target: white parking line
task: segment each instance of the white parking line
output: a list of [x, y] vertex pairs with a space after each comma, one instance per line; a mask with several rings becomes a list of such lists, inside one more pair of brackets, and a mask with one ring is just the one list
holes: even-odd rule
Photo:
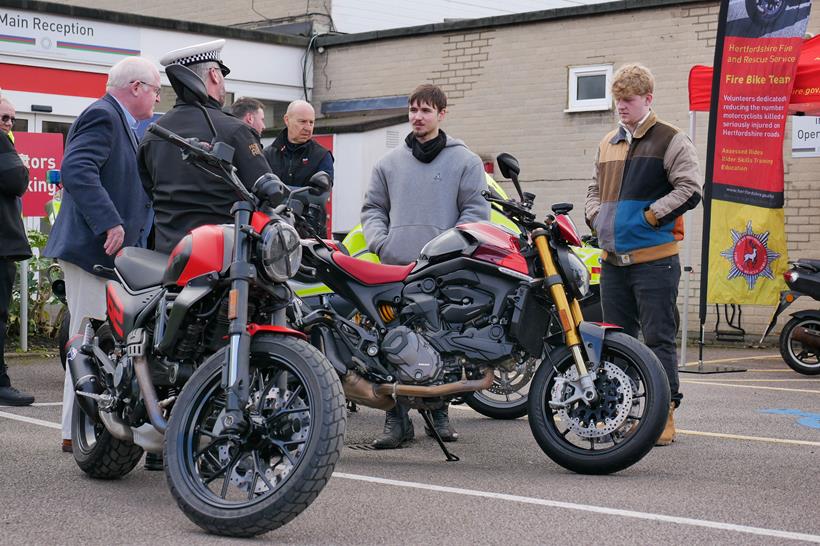
[[42, 426], [59, 430], [62, 428], [60, 424], [46, 421], [38, 419], [28, 417], [20, 415], [13, 414], [0, 411], [0, 417], [23, 422], [34, 424]]
[[755, 385], [742, 385], [708, 381], [701, 381], [681, 380], [680, 383], [692, 384], [709, 385], [751, 389], [768, 390], [786, 392], [796, 392], [803, 393], [820, 394], [820, 390], [801, 389], [778, 387], [770, 387]]
[[[820, 544], [820, 535], [816, 535], [773, 529], [761, 528], [714, 521], [619, 509], [561, 501], [528, 497], [415, 482], [401, 481], [334, 471], [333, 476], [338, 478], [384, 485], [477, 497], [564, 509], [646, 520], [737, 532], [762, 536], [805, 541]], [[0, 417], [29, 423], [59, 430], [60, 424], [0, 411]]]
[[332, 477], [384, 485], [478, 497], [564, 509], [596, 513], [616, 516], [723, 530], [763, 536], [806, 541], [820, 544], [820, 535], [816, 535], [740, 525], [714, 521], [619, 509], [529, 497], [444, 486], [395, 480], [338, 472], [334, 472]]

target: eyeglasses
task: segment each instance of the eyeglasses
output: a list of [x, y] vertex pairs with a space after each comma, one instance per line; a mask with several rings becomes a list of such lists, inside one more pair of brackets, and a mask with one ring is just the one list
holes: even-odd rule
[[156, 97], [160, 97], [161, 95], [161, 88], [160, 86], [156, 86], [146, 82], [140, 80], [136, 80], [136, 81], [131, 83], [138, 83], [144, 85], [149, 88], [153, 90]]
[[16, 122], [16, 118], [10, 115], [6, 114], [4, 114], [0, 119], [4, 123], [8, 123], [13, 124]]

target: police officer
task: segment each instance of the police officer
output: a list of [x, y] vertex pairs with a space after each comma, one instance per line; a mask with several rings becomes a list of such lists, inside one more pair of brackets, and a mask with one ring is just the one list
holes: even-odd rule
[[[315, 118], [314, 108], [307, 101], [297, 100], [290, 103], [283, 118], [286, 127], [280, 133], [272, 144], [264, 150], [264, 154], [274, 173], [289, 186], [304, 186], [317, 171], [324, 171], [333, 179], [333, 157], [330, 151], [312, 140]], [[310, 204], [305, 217], [319, 235], [325, 236], [326, 232], [326, 213], [323, 206], [316, 204]]]
[[[237, 197], [233, 189], [223, 181], [209, 176], [183, 161], [178, 148], [148, 132], [140, 145], [138, 160], [141, 178], [146, 191], [152, 197], [155, 214], [155, 250], [169, 254], [180, 239], [190, 230], [205, 224], [232, 222], [231, 208]], [[264, 157], [259, 135], [242, 121], [222, 111], [225, 98], [225, 77], [231, 71], [221, 62], [221, 52], [226, 40], [220, 39], [168, 52], [160, 61], [161, 65], [181, 64], [192, 70], [203, 80], [209, 97], [206, 106], [220, 140], [235, 148], [233, 163], [242, 182], [249, 190], [260, 175], [271, 171]], [[203, 141], [210, 141], [212, 136], [205, 117], [199, 109], [179, 100], [171, 110], [159, 119], [157, 124], [185, 138], [195, 137]]]

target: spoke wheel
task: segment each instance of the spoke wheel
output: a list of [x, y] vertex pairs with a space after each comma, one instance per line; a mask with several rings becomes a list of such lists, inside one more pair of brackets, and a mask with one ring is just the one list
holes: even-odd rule
[[221, 385], [222, 365], [227, 351], [220, 351], [200, 367], [184, 388], [174, 408], [166, 435], [166, 475], [173, 494], [181, 508], [194, 523], [214, 534], [244, 537], [258, 535], [283, 525], [295, 517], [315, 499], [331, 475], [342, 446], [345, 423], [344, 398], [338, 377], [322, 354], [304, 342], [283, 336], [267, 336], [253, 342], [250, 363], [250, 397], [244, 413], [247, 429], [240, 434], [225, 429], [224, 423], [226, 395]]
[[558, 409], [552, 408], [548, 402], [564, 402], [574, 394], [575, 389], [570, 383], [577, 380], [571, 353], [564, 347], [550, 353], [545, 360], [548, 364], [539, 368], [530, 388], [529, 418], [532, 431], [542, 450], [555, 462], [572, 471], [589, 474], [606, 474], [619, 471], [637, 462], [651, 450], [662, 431], [665, 424], [670, 401], [670, 392], [664, 370], [654, 354], [643, 344], [621, 332], [608, 332], [605, 339], [601, 366], [594, 381], [599, 400], [589, 406], [580, 401]]
[[[101, 423], [97, 423], [86, 414], [75, 398], [72, 414], [71, 430], [73, 455], [78, 466], [92, 478], [103, 479], [116, 479], [128, 474], [137, 464], [142, 457], [143, 451], [141, 447], [129, 441], [116, 439]], [[107, 353], [115, 347], [109, 324], [105, 323], [94, 333], [99, 340], [100, 348]]]
[[820, 374], [820, 352], [815, 348], [809, 346], [793, 338], [796, 328], [802, 328], [815, 332], [820, 332], [820, 317], [807, 317], [801, 318], [795, 317], [790, 320], [783, 329], [780, 336], [780, 349], [781, 355], [788, 366], [799, 373], [806, 375], [815, 375]]
[[498, 369], [494, 371], [495, 378], [492, 386], [488, 389], [468, 394], [464, 397], [466, 404], [479, 413], [490, 418], [504, 420], [515, 419], [526, 415], [528, 410], [528, 396], [530, 381], [542, 359], [531, 357], [520, 361], [514, 370], [508, 371]]

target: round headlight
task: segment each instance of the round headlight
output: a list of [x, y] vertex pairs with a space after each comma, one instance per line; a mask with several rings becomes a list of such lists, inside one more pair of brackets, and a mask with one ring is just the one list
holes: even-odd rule
[[583, 298], [589, 294], [590, 278], [590, 273], [585, 264], [574, 253], [570, 252], [568, 263], [569, 267], [566, 273], [572, 286], [570, 288], [578, 299]]
[[271, 222], [262, 230], [258, 255], [262, 274], [271, 281], [280, 283], [285, 282], [297, 273], [301, 263], [302, 253], [300, 238], [295, 228], [284, 222]]

